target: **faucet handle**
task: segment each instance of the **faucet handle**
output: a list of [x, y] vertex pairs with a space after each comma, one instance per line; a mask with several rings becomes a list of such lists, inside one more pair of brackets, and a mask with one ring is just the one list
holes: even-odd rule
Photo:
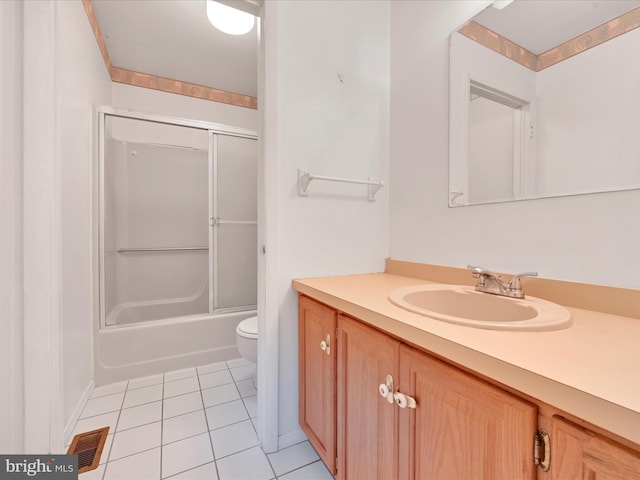
[[534, 271], [529, 272], [524, 272], [514, 275], [508, 283], [506, 287], [510, 290], [521, 290], [521, 277], [528, 276], [537, 277], [538, 273]]
[[467, 268], [471, 270], [472, 275], [474, 278], [478, 278], [479, 276], [485, 274], [492, 273], [494, 273], [483, 267], [472, 265], [467, 265]]

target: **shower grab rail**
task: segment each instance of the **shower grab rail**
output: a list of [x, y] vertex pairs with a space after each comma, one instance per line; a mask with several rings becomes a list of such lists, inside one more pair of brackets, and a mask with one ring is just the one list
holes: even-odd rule
[[117, 253], [140, 252], [149, 252], [172, 251], [205, 251], [210, 249], [207, 247], [154, 247], [150, 248], [120, 248], [116, 250]]
[[368, 201], [375, 201], [375, 195], [379, 189], [381, 189], [384, 185], [384, 181], [375, 179], [370, 177], [366, 180], [360, 180], [314, 175], [302, 169], [298, 169], [298, 196], [308, 196], [307, 188], [312, 180], [318, 180], [336, 182], [358, 184], [363, 184], [368, 186]]
[[253, 220], [223, 220], [217, 217], [210, 217], [210, 226], [227, 225], [257, 225], [258, 222]]

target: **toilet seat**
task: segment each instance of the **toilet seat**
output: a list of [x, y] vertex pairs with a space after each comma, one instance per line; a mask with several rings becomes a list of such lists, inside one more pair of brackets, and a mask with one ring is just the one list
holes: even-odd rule
[[258, 335], [258, 328], [257, 321], [258, 317], [254, 316], [246, 319], [240, 322], [236, 328], [236, 332], [239, 336], [250, 339], [257, 339]]

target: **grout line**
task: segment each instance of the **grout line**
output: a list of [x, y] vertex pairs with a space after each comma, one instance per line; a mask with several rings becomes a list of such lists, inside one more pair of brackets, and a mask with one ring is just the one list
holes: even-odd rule
[[[273, 478], [277, 480], [278, 476], [276, 472], [275, 473], [275, 468], [274, 468], [270, 458], [268, 454], [264, 453], [264, 450], [263, 453], [274, 475], [274, 477]], [[255, 427], [254, 425], [254, 429], [255, 431]], [[253, 426], [253, 423], [252, 424]], [[262, 448], [261, 449], [262, 451]]]
[[[203, 408], [201, 408], [199, 409], [191, 410], [186, 412], [175, 415], [168, 417], [164, 417], [161, 419], [163, 422], [167, 420], [173, 419], [178, 417], [181, 416], [197, 412], [198, 411]], [[175, 397], [170, 397], [173, 398]], [[206, 416], [206, 411], [205, 414]]]
[[209, 464], [213, 463], [216, 468], [216, 473], [217, 471], [217, 467], [215, 464], [215, 460], [213, 461], [207, 462], [203, 464], [195, 466], [181, 472], [175, 473], [168, 477], [164, 477], [167, 479], [173, 478], [174, 477], [191, 471]]
[[104, 480], [108, 468], [108, 464], [110, 460], [111, 451], [116, 440], [116, 433], [122, 410], [128, 389], [129, 385], [129, 381], [126, 381], [125, 389], [123, 393], [124, 393], [121, 404], [113, 430], [113, 436], [106, 459], [104, 465], [104, 470], [102, 475], [102, 479]]
[[159, 464], [160, 470], [160, 479], [164, 478], [162, 470], [163, 466], [163, 453], [164, 447], [163, 449], [164, 441], [163, 443], [164, 420], [163, 416], [164, 410], [164, 403], [165, 399], [164, 397], [165, 381], [164, 383], [165, 374], [163, 374], [162, 393], [161, 413], [160, 418], [160, 466]]
[[161, 420], [162, 422], [162, 417], [161, 419], [148, 422], [137, 425], [127, 428], [119, 430], [116, 431], [119, 433], [129, 431], [136, 428], [145, 426], [160, 422]]
[[[86, 419], [115, 412], [121, 409], [122, 403], [126, 394], [126, 392], [121, 392], [113, 393], [106, 395], [102, 396], [88, 399], [78, 419], [78, 421]], [[119, 394], [123, 396], [120, 407], [110, 410], [94, 414], [93, 415], [83, 416], [84, 412], [85, 412], [90, 401], [95, 400], [103, 399], [110, 396], [119, 396]]]
[[216, 473], [218, 480], [220, 477], [220, 473], [218, 469], [215, 452], [213, 445], [213, 441], [210, 428], [208, 419], [204, 400], [203, 391], [200, 381], [200, 376], [198, 373], [197, 377], [198, 383], [200, 387], [200, 395], [203, 408], [203, 413], [204, 413], [207, 432], [211, 448], [211, 452], [213, 457], [213, 462], [215, 467]]
[[[206, 387], [202, 388], [201, 386], [201, 390], [209, 390], [209, 389], [218, 387], [226, 385], [230, 385], [235, 383], [235, 380], [234, 382], [233, 378], [231, 382], [223, 383], [217, 385], [213, 385]], [[198, 376], [198, 381], [200, 384], [200, 379]]]
[[[110, 459], [109, 462], [105, 463], [105, 466], [109, 463], [117, 462], [124, 459], [143, 453], [160, 448], [162, 447], [160, 446], [155, 446], [140, 451], [138, 452], [128, 454], [113, 460]], [[105, 470], [106, 472], [106, 467]]]
[[317, 459], [307, 464], [297, 467], [292, 470], [282, 474], [280, 475], [283, 476], [288, 475], [292, 473], [307, 467], [316, 463], [320, 462], [325, 469], [326, 469], [329, 476], [329, 478], [334, 478], [323, 463], [321, 459]]
[[[306, 467], [321, 460], [319, 457], [307, 463], [294, 468], [288, 471], [282, 473], [278, 476], [283, 476]], [[270, 462], [270, 456], [275, 454], [305, 443], [309, 443], [309, 444], [315, 453], [315, 450], [308, 440], [304, 440], [297, 443], [288, 446], [272, 454], [266, 454]], [[316, 454], [317, 456], [317, 451]], [[274, 471], [275, 473], [275, 468]]]
[[[101, 393], [95, 394], [95, 388], [93, 394], [92, 392], [92, 396], [88, 399], [90, 400], [104, 397], [106, 396], [124, 393], [126, 388], [126, 382], [125, 384], [124, 389], [119, 391], [112, 391], [114, 392], [99, 394]], [[100, 387], [96, 387], [96, 389], [98, 388], [102, 388]], [[120, 382], [115, 382], [118, 383], [122, 383]]]
[[244, 422], [251, 421], [251, 419], [249, 418], [248, 418], [235, 422], [219, 427], [214, 428], [208, 431], [210, 432], [214, 432], [219, 430], [225, 428], [235, 425], [237, 425]]
[[[237, 451], [220, 457], [215, 459], [216, 461], [228, 458], [238, 454], [241, 453], [257, 448], [259, 448], [263, 453], [266, 456], [262, 450], [261, 446], [258, 444], [259, 445], [254, 445]], [[274, 474], [275, 476], [275, 471]]]

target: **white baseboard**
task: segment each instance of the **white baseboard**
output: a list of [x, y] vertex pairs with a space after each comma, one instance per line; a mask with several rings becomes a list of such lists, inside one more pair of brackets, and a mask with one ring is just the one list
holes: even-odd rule
[[65, 446], [69, 445], [72, 439], [71, 436], [74, 430], [79, 418], [95, 387], [95, 382], [92, 380], [88, 385], [75, 408], [70, 418], [65, 427], [64, 434], [64, 440]]
[[304, 433], [299, 427], [298, 429], [278, 437], [278, 448], [279, 450], [299, 443], [308, 440], [307, 436]]

